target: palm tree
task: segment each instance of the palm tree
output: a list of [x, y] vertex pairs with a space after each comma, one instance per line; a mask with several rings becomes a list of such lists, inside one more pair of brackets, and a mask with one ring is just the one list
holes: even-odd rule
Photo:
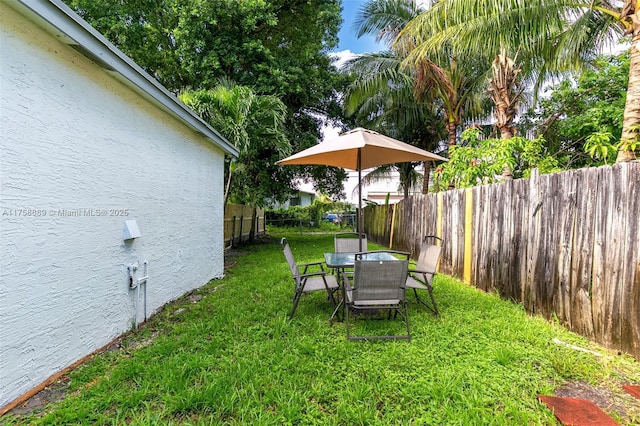
[[[467, 61], [460, 63], [455, 56], [431, 56], [423, 55], [419, 57], [413, 56], [411, 61], [405, 61], [404, 65], [409, 65], [405, 72], [412, 76], [414, 92], [418, 102], [432, 102], [436, 99], [440, 102], [444, 111], [443, 117], [448, 136], [449, 147], [457, 144], [457, 130], [466, 114], [472, 115], [481, 113], [481, 106], [479, 97], [482, 78], [485, 71], [480, 69], [481, 62]], [[358, 35], [373, 34], [390, 45], [398, 58], [404, 59], [413, 49], [412, 41], [405, 38], [401, 44], [396, 41], [407, 24], [424, 12], [414, 0], [371, 0], [364, 5], [355, 23]]]
[[494, 113], [496, 120], [495, 126], [499, 130], [501, 139], [509, 139], [515, 135], [515, 130], [514, 121], [517, 115], [518, 107], [523, 91], [523, 87], [520, 83], [518, 77], [521, 70], [516, 64], [515, 60], [508, 57], [504, 49], [496, 57], [492, 64], [492, 72], [489, 82], [488, 92], [495, 106]]
[[[400, 66], [401, 61], [392, 51], [373, 54], [365, 54], [346, 62], [342, 70], [349, 73], [355, 79], [345, 93], [344, 109], [348, 115], [354, 115], [357, 122], [362, 123], [366, 127], [379, 131], [397, 139], [410, 143], [429, 151], [437, 151], [439, 142], [442, 138], [442, 122], [437, 110], [431, 104], [417, 102], [413, 89], [414, 84], [413, 77], [402, 70]], [[405, 169], [411, 164], [412, 171], [416, 164], [409, 163], [402, 166], [398, 165], [391, 167], [401, 171], [401, 185], [405, 190], [405, 197], [416, 181], [412, 173]], [[430, 162], [424, 163], [423, 193], [427, 193], [431, 166]], [[381, 167], [380, 174], [388, 173], [390, 167]], [[370, 173], [371, 179], [375, 178], [378, 173]]]
[[252, 160], [246, 158], [256, 146], [267, 144], [274, 148], [282, 157], [288, 155], [291, 151], [291, 146], [284, 133], [284, 125], [287, 113], [286, 107], [277, 97], [269, 95], [257, 95], [248, 87], [238, 85], [227, 79], [221, 79], [218, 85], [209, 90], [185, 91], [180, 96], [180, 100], [190, 107], [234, 145], [238, 148], [239, 153], [238, 162], [229, 162], [224, 199], [225, 206], [230, 196], [234, 174], [241, 173], [247, 166], [246, 162]]
[[627, 35], [632, 36], [630, 73], [628, 83], [623, 128], [617, 161], [628, 161], [635, 158], [635, 152], [640, 146], [638, 135], [640, 128], [640, 41], [640, 6], [636, 1], [626, 0], [622, 1], [596, 0], [582, 3], [568, 0], [448, 0], [436, 2], [427, 12], [418, 16], [406, 26], [401, 35], [416, 44], [411, 54], [414, 61], [425, 55], [436, 54], [444, 46], [455, 52], [500, 52], [505, 48], [511, 51], [518, 51], [527, 71], [535, 75], [539, 84], [545, 76], [567, 70], [574, 70], [595, 54], [604, 45]]
[[[465, 62], [462, 66], [452, 57], [437, 63], [425, 57], [410, 68], [402, 65], [406, 51], [400, 48], [378, 54], [364, 54], [347, 63], [343, 69], [356, 77], [346, 94], [345, 110], [349, 115], [357, 111], [359, 118], [371, 121], [374, 127], [386, 133], [395, 133], [398, 139], [417, 142], [420, 147], [433, 151], [438, 146], [434, 143], [441, 134], [434, 125], [433, 117], [440, 116], [447, 132], [449, 146], [456, 145], [458, 128], [466, 114], [477, 113], [481, 110], [479, 96], [481, 92], [479, 82], [483, 81], [477, 62]], [[371, 0], [363, 6], [354, 26], [358, 35], [371, 34], [391, 45], [404, 26], [422, 11], [414, 0]], [[427, 193], [431, 163], [424, 163], [423, 193]]]

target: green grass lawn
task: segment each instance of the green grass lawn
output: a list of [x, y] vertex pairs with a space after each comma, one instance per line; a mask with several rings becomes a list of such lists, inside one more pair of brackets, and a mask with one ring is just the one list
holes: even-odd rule
[[[279, 245], [280, 232], [272, 231], [270, 240], [248, 247], [222, 280], [214, 280], [192, 294], [166, 306], [138, 330], [123, 337], [122, 348], [97, 355], [68, 375], [66, 397], [21, 418], [10, 414], [1, 419], [6, 424], [126, 424], [377, 425], [556, 425], [554, 416], [535, 396], [539, 394], [552, 395], [557, 387], [575, 381], [611, 393], [612, 408], [606, 411], [622, 424], [640, 424], [640, 405], [618, 388], [621, 383], [640, 383], [640, 366], [630, 358], [613, 354], [550, 322], [527, 315], [521, 307], [441, 275], [435, 278], [435, 296], [441, 312], [439, 319], [421, 305], [410, 304], [412, 341], [347, 342], [344, 322], [328, 322], [332, 309], [324, 292], [303, 297], [293, 320], [288, 319], [294, 286]], [[333, 249], [333, 235], [299, 235], [294, 231], [287, 236], [299, 263], [322, 260], [322, 253]], [[602, 353], [598, 356], [551, 343], [554, 338]], [[401, 318], [389, 321], [368, 321], [374, 327], [403, 327]]]

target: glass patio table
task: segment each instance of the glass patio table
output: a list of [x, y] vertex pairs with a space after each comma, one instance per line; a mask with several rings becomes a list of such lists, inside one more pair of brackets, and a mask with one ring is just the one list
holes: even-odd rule
[[[325, 262], [328, 267], [336, 271], [338, 275], [337, 279], [339, 284], [342, 289], [343, 296], [342, 299], [332, 314], [330, 320], [334, 318], [338, 312], [341, 306], [344, 306], [344, 293], [345, 287], [342, 278], [342, 270], [349, 268], [353, 268], [355, 264], [355, 259], [356, 253], [352, 252], [329, 252], [324, 254]], [[368, 252], [361, 258], [368, 260], [398, 260], [390, 251], [374, 251], [372, 252]]]
[[[355, 263], [355, 257], [356, 253], [348, 252], [332, 252], [328, 253], [324, 253], [325, 263], [329, 268], [336, 269], [353, 268]], [[394, 260], [397, 258], [387, 251], [381, 251], [379, 252], [369, 252], [363, 256], [363, 259], [370, 260]]]

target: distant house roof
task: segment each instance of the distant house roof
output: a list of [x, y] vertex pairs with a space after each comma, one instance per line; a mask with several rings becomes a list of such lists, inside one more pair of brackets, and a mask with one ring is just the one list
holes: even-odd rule
[[238, 150], [214, 129], [205, 122], [156, 80], [112, 44], [103, 36], [60, 0], [2, 0], [7, 4], [39, 25], [44, 29], [56, 36], [59, 40], [73, 48], [112, 75], [206, 138], [226, 153], [238, 157]]

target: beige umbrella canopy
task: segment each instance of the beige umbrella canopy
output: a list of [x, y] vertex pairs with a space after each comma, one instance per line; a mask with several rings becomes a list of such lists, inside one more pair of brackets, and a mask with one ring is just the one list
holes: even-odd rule
[[446, 161], [448, 159], [373, 131], [361, 128], [357, 128], [348, 132], [341, 134], [336, 138], [319, 144], [277, 162], [281, 165], [323, 165], [339, 167], [359, 171], [381, 165], [414, 161], [431, 161], [435, 160]]
[[277, 162], [280, 165], [322, 165], [339, 167], [358, 171], [359, 208], [358, 215], [358, 232], [361, 233], [361, 222], [360, 215], [362, 204], [361, 179], [361, 170], [387, 164], [416, 161], [448, 161], [445, 158], [373, 131], [361, 128], [356, 128], [333, 139], [314, 146]]

